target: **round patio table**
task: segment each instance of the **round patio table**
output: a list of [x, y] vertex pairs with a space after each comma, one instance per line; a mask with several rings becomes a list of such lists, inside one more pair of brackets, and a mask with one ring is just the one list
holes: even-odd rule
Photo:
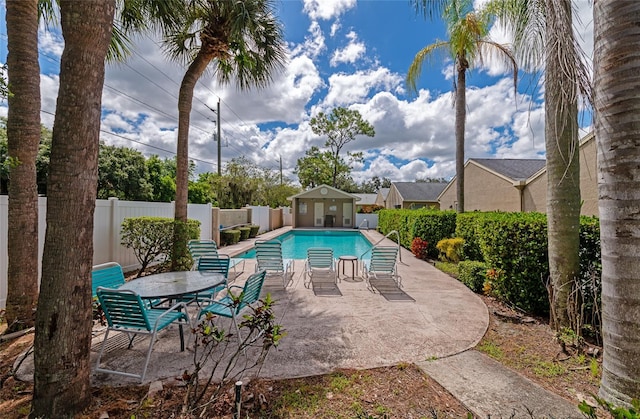
[[204, 271], [179, 271], [175, 272], [167, 272], [146, 276], [132, 280], [119, 287], [119, 289], [135, 291], [142, 299], [172, 299], [181, 297], [188, 294], [196, 294], [211, 289], [220, 285], [226, 284], [226, 279], [223, 274]]
[[349, 255], [344, 255], [339, 257], [338, 264], [337, 268], [339, 273], [340, 267], [340, 263], [342, 263], [342, 273], [345, 277], [346, 279], [345, 270], [345, 263], [347, 262], [351, 262], [351, 270], [352, 276], [351, 280], [355, 282], [355, 276], [358, 272], [358, 263], [357, 265], [358, 258], [357, 256]]

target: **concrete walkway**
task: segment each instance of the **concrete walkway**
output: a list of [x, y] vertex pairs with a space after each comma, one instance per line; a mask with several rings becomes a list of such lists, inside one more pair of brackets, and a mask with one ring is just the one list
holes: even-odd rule
[[[416, 301], [389, 301], [368, 289], [364, 281], [345, 277], [338, 285], [342, 296], [319, 297], [303, 285], [304, 261], [296, 261], [292, 285], [283, 290], [281, 278], [269, 277], [262, 292], [270, 293], [277, 304], [274, 309], [277, 319], [287, 333], [278, 348], [270, 352], [262, 369], [253, 374], [266, 378], [290, 378], [328, 373], [338, 368], [352, 368], [363, 369], [407, 363], [415, 363], [458, 398], [478, 417], [580, 417], [580, 412], [569, 402], [548, 392], [498, 363], [471, 349], [479, 342], [487, 330], [489, 318], [488, 311], [482, 300], [458, 281], [443, 273], [427, 262], [416, 259], [409, 251], [402, 249], [399, 269], [404, 291]], [[193, 368], [193, 351], [179, 352], [176, 330], [168, 330], [160, 334], [154, 349], [145, 381], [168, 380]], [[142, 340], [131, 350], [119, 348], [107, 352], [103, 359], [108, 366], [133, 370], [141, 370], [143, 356], [133, 356], [133, 352], [144, 353], [149, 342]], [[136, 382], [120, 376], [100, 374], [94, 377], [94, 385], [115, 385]], [[240, 244], [223, 248], [220, 252], [235, 255], [252, 247], [253, 241], [245, 241]], [[236, 280], [240, 284], [254, 269], [255, 260], [247, 260], [243, 274]], [[20, 372], [21, 378], [29, 379], [32, 373], [32, 362], [24, 362]], [[374, 231], [365, 231], [373, 244], [382, 239], [382, 235]], [[259, 237], [265, 239], [283, 233], [282, 229]]]

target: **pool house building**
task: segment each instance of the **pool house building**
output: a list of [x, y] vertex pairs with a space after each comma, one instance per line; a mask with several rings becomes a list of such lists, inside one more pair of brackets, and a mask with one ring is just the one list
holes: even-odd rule
[[292, 196], [288, 198], [291, 202], [292, 222], [293, 228], [311, 228], [315, 227], [346, 228], [355, 228], [356, 203], [360, 198], [356, 195], [345, 192], [327, 185], [319, 185], [319, 186]]

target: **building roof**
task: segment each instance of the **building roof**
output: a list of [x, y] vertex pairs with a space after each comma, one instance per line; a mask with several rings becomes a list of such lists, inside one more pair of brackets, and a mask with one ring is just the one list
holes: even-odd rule
[[525, 180], [537, 173], [545, 167], [546, 161], [543, 159], [478, 159], [474, 158], [469, 160], [492, 171], [515, 181]]
[[377, 192], [382, 195], [383, 200], [387, 200], [386, 199], [390, 190], [390, 188], [379, 188], [381, 189]]
[[288, 200], [292, 200], [297, 198], [306, 197], [304, 198], [313, 197], [324, 197], [326, 196], [336, 198], [334, 197], [349, 198], [354, 199], [359, 202], [360, 198], [354, 194], [348, 193], [338, 189], [325, 184], [316, 187], [299, 193], [289, 197], [287, 197]]
[[440, 194], [448, 184], [445, 182], [393, 182], [392, 184], [398, 191], [404, 201], [415, 202], [436, 202]]
[[357, 205], [374, 205], [376, 200], [377, 194], [373, 193], [356, 193], [352, 194], [354, 195], [360, 198], [360, 199], [357, 203]]

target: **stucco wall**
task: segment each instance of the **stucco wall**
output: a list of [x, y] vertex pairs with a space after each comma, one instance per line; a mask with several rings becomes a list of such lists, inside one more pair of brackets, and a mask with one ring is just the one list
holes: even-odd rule
[[593, 137], [584, 142], [580, 151], [580, 173], [581, 199], [583, 202], [581, 209], [581, 215], [599, 216], [598, 203], [598, 185], [597, 161], [596, 163], [597, 155], [596, 142]]
[[402, 206], [402, 199], [396, 187], [392, 184], [388, 194], [387, 197], [386, 204], [386, 208], [392, 209], [397, 208], [401, 208]]
[[465, 169], [465, 196], [464, 211], [492, 211], [496, 210], [507, 211], [521, 211], [520, 191], [514, 186], [512, 181], [505, 179], [474, 164], [468, 164]]
[[537, 212], [546, 213], [546, 196], [547, 178], [546, 171], [540, 175], [532, 179], [530, 183], [528, 183], [524, 191], [524, 212]]

